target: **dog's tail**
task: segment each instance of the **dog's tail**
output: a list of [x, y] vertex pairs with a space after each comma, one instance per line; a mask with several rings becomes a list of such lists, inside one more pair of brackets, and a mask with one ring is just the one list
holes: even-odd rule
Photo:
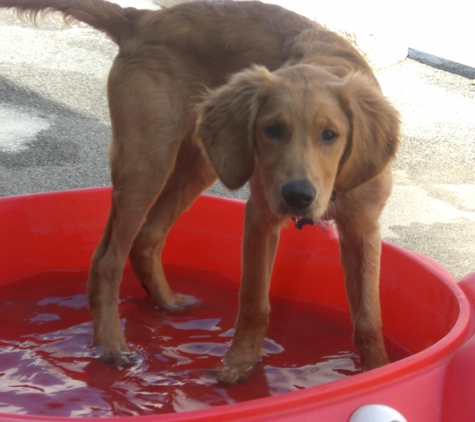
[[131, 32], [134, 21], [140, 17], [142, 11], [132, 8], [123, 8], [116, 4], [102, 0], [0, 0], [0, 7], [16, 9], [21, 17], [26, 17], [34, 21], [39, 17], [51, 12], [58, 12], [62, 13], [65, 19], [75, 19], [83, 22], [108, 35], [115, 43], [120, 44]]

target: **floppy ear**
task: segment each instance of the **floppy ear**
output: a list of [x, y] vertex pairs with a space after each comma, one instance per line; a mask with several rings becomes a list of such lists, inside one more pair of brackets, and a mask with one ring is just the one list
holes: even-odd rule
[[379, 174], [391, 159], [395, 156], [399, 142], [399, 114], [382, 94], [376, 82], [363, 75], [354, 74], [347, 77], [342, 84], [338, 85], [338, 94], [343, 108], [348, 116], [350, 124], [350, 130], [346, 149], [340, 162], [340, 166], [335, 182], [334, 188], [336, 192], [344, 193], [373, 178]]
[[203, 146], [211, 163], [223, 184], [230, 189], [237, 189], [246, 183], [251, 176], [254, 168], [254, 125], [261, 97], [272, 76], [270, 72], [264, 67], [255, 66], [232, 76], [228, 83], [209, 93], [198, 107], [198, 116], [196, 134]]

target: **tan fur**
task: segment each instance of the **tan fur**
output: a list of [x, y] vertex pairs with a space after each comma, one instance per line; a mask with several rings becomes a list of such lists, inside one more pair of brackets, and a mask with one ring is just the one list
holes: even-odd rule
[[[232, 190], [250, 181], [251, 194], [246, 206], [241, 285], [235, 336], [217, 378], [220, 382], [232, 384], [246, 380], [257, 361], [268, 324], [270, 306], [268, 292], [281, 225], [291, 216], [317, 219], [334, 217], [339, 229], [343, 264], [354, 329], [354, 339], [365, 371], [388, 363], [383, 341], [378, 287], [379, 281], [380, 241], [378, 219], [391, 190], [391, 163], [397, 148], [399, 132], [398, 114], [383, 96], [369, 66], [347, 41], [305, 18], [277, 6], [255, 2], [187, 3], [160, 12], [129, 10], [100, 0], [0, 0], [0, 7], [14, 7], [31, 17], [48, 9], [62, 12], [65, 16], [82, 20], [109, 35], [120, 47], [109, 76], [108, 93], [112, 125], [111, 166], [113, 193], [111, 213], [102, 239], [93, 256], [88, 284], [88, 297], [94, 325], [94, 343], [101, 351], [103, 359], [118, 365], [127, 363], [131, 355], [121, 330], [117, 305], [122, 271], [128, 256], [142, 285], [155, 302], [166, 309], [185, 310], [194, 299], [174, 294], [168, 285], [161, 264], [161, 254], [169, 228], [203, 190], [219, 178]], [[303, 207], [301, 186], [311, 193]], [[330, 204], [331, 191], [339, 192], [338, 200]]]

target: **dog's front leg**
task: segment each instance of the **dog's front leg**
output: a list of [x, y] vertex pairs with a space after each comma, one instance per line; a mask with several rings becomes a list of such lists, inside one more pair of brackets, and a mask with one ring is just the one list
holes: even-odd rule
[[280, 233], [280, 228], [282, 219], [271, 213], [262, 195], [257, 199], [251, 193], [251, 197], [247, 202], [245, 212], [245, 221], [242, 256], [242, 269], [241, 284], [239, 294], [239, 310], [235, 325], [235, 333], [232, 343], [223, 360], [224, 366], [217, 375], [217, 380], [224, 384], [237, 384], [247, 380], [260, 357], [261, 346], [268, 327], [270, 310], [269, 293], [270, 280]]
[[346, 287], [353, 325], [353, 340], [360, 356], [362, 371], [370, 370], [389, 363], [383, 340], [381, 311], [379, 293], [379, 282], [381, 247], [381, 242], [378, 218], [361, 210], [352, 214], [350, 218], [336, 218], [339, 232], [341, 261], [344, 269]]

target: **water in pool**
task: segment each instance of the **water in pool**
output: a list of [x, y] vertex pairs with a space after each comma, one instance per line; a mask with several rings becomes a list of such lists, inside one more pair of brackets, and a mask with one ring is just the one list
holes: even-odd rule
[[[179, 267], [169, 267], [166, 272], [174, 290], [197, 297], [203, 301], [197, 309], [183, 314], [163, 312], [149, 300], [130, 272], [126, 272], [122, 286], [120, 308], [123, 327], [127, 340], [137, 357], [136, 365], [123, 369], [117, 369], [95, 360], [92, 346], [92, 326], [88, 312], [85, 291], [87, 272], [49, 272], [0, 286], [0, 412], [9, 413], [80, 417], [131, 416], [187, 411], [281, 394], [345, 378], [359, 372], [359, 361], [351, 341], [351, 326], [347, 313], [322, 307], [309, 302], [272, 298], [271, 324], [263, 346], [263, 358], [249, 382], [241, 386], [223, 387], [215, 382], [213, 374], [231, 341], [237, 308], [237, 283], [220, 274]], [[394, 361], [408, 354], [396, 344], [388, 342], [388, 352]]]

